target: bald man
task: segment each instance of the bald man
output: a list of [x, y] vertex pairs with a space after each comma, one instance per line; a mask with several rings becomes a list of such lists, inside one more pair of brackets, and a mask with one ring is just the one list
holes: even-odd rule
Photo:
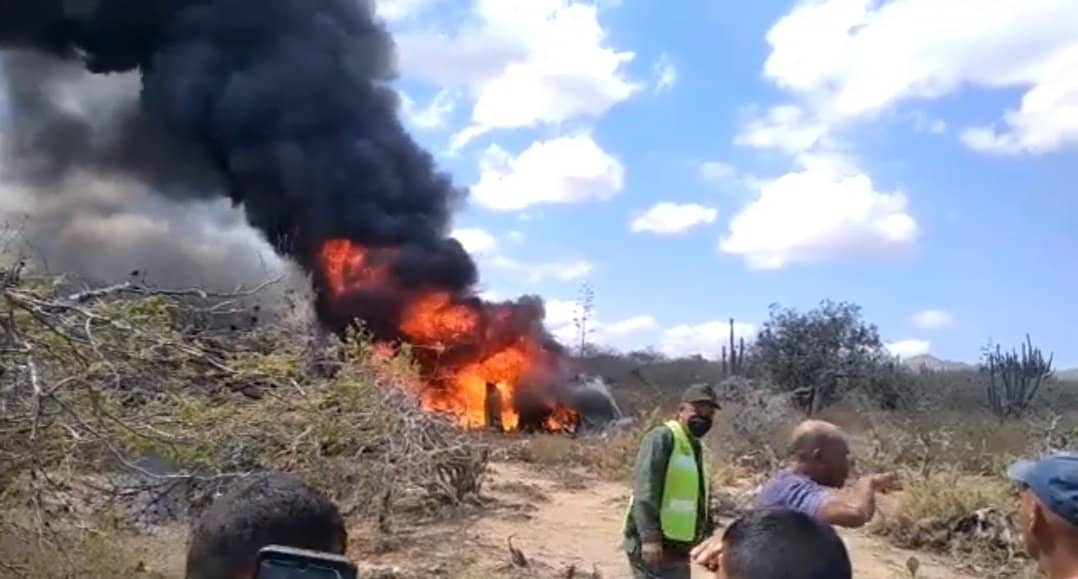
[[861, 527], [871, 520], [875, 513], [875, 494], [898, 489], [898, 480], [894, 474], [877, 474], [864, 477], [843, 489], [851, 467], [850, 451], [846, 436], [837, 426], [823, 421], [812, 420], [801, 423], [794, 431], [791, 442], [792, 464], [761, 489], [756, 501], [759, 507], [782, 507], [802, 512], [828, 524], [853, 528]]
[[1030, 555], [1038, 561], [1042, 570], [1048, 579], [1078, 579], [1078, 454], [1071, 452], [1060, 452], [1037, 461], [1021, 461], [1012, 466], [1008, 473], [1009, 477], [1020, 486], [1020, 503], [1017, 521], [1026, 548]]

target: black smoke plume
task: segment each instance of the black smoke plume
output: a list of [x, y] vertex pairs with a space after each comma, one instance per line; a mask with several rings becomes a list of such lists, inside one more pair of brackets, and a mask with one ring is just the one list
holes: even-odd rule
[[[312, 273], [320, 319], [330, 330], [341, 330], [361, 318], [379, 339], [419, 341], [415, 359], [428, 372], [429, 388], [453, 387], [453, 369], [486, 360], [510, 348], [525, 348], [536, 359], [519, 378], [539, 397], [512, 401], [538, 425], [555, 412], [558, 395], [549, 385], [563, 381], [565, 354], [542, 327], [543, 307], [539, 298], [524, 298], [512, 304], [486, 304], [474, 295], [478, 269], [459, 242], [448, 237], [451, 213], [466, 197], [405, 131], [398, 117], [393, 42], [368, 0], [0, 0], [0, 63], [7, 79], [10, 135], [0, 135], [0, 146], [11, 162], [0, 165], [0, 187], [13, 178], [22, 197], [33, 196], [52, 211], [39, 211], [59, 222], [81, 221], [85, 236], [84, 206], [98, 215], [90, 229], [103, 230], [117, 223], [108, 214], [115, 208], [139, 203], [139, 188], [152, 192], [144, 212], [124, 225], [126, 232], [152, 229], [145, 216], [170, 212], [180, 205], [210, 207], [207, 197], [227, 197], [274, 249]], [[345, 240], [366, 249], [368, 257], [390, 256], [389, 283], [362, 283], [343, 292], [330, 281], [321, 253], [329, 240]], [[409, 332], [401, 323], [419, 295], [448, 295], [454, 306], [475, 313], [480, 321], [464, 336]], [[96, 106], [73, 105], [63, 92], [92, 92]], [[221, 249], [199, 247], [214, 257], [204, 260], [221, 266]], [[196, 212], [189, 219], [171, 221], [204, 228]], [[80, 204], [75, 216], [63, 211], [74, 198]], [[91, 252], [103, 253], [95, 243], [82, 243]], [[196, 232], [180, 236], [188, 240], [203, 238]], [[227, 217], [219, 229], [229, 230]]]
[[[14, 177], [44, 191], [47, 184], [81, 168], [123, 176], [174, 197], [201, 197], [219, 191], [243, 206], [248, 220], [278, 250], [318, 276], [318, 252], [324, 240], [343, 237], [365, 246], [399, 248], [394, 277], [408, 289], [436, 289], [466, 296], [477, 280], [477, 268], [459, 243], [447, 237], [450, 214], [464, 196], [405, 131], [397, 117], [398, 98], [388, 83], [394, 79], [394, 45], [368, 0], [0, 0], [0, 46], [9, 52], [5, 61], [16, 138], [8, 145], [17, 160]], [[39, 55], [82, 63], [91, 73], [140, 76], [139, 99], [117, 102], [104, 123], [66, 113], [45, 92], [56, 69]]]

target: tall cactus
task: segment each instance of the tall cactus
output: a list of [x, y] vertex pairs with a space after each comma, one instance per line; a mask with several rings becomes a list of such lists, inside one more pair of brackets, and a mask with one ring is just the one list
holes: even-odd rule
[[988, 351], [985, 356], [986, 362], [981, 369], [989, 375], [990, 381], [987, 387], [987, 399], [994, 414], [1002, 419], [1019, 417], [1026, 412], [1038, 393], [1045, 379], [1052, 375], [1053, 353], [1046, 360], [1039, 348], [1034, 347], [1027, 333], [1026, 342], [1022, 344], [1020, 353], [1016, 351], [1003, 352], [997, 344], [995, 351]]
[[739, 344], [738, 363], [739, 369], [743, 370], [744, 359], [745, 353], [745, 344], [744, 337], [739, 337]]
[[735, 322], [734, 318], [730, 318], [729, 323], [730, 323], [729, 346], [724, 345], [721, 347], [720, 368], [721, 374], [723, 378], [737, 375], [744, 370], [743, 366], [745, 357], [745, 342], [743, 337], [735, 339]]

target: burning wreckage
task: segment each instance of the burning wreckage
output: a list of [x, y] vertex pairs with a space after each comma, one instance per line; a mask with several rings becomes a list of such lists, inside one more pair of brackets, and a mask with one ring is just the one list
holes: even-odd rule
[[[417, 393], [426, 409], [452, 414], [465, 426], [531, 431], [603, 427], [621, 415], [602, 382], [572, 379], [565, 350], [545, 331], [543, 302], [534, 296], [495, 304], [477, 298], [478, 268], [459, 242], [448, 236], [452, 210], [466, 197], [407, 133], [398, 118], [393, 42], [368, 0], [262, 0], [254, 11], [249, 0], [37, 0], [0, 4], [0, 44], [5, 72], [14, 89], [16, 128], [33, 134], [22, 143], [47, 159], [51, 174], [80, 169], [141, 181], [152, 194], [204, 198], [215, 190], [243, 207], [249, 222], [282, 254], [297, 262], [313, 279], [318, 317], [327, 330], [341, 333], [359, 320], [384, 348], [408, 342], [424, 376]], [[136, 104], [109, 111], [92, 126], [70, 118], [48, 92], [53, 70], [77, 62], [95, 74], [138, 73], [142, 89]], [[15, 175], [33, 188], [39, 175]]]

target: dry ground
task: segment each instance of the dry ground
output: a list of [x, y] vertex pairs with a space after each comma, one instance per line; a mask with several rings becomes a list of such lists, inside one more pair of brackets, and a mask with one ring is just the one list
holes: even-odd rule
[[[622, 579], [630, 576], [619, 542], [627, 496], [627, 486], [577, 470], [550, 470], [530, 463], [500, 462], [493, 464], [486, 492], [486, 504], [449, 521], [408, 515], [389, 522], [393, 531], [387, 535], [365, 522], [352, 527], [349, 555], [360, 562], [364, 579], [419, 578], [487, 579], [498, 578], [565, 578], [571, 565], [576, 567], [578, 579], [597, 571], [605, 579]], [[182, 529], [165, 529], [156, 536], [133, 538], [96, 547], [87, 555], [100, 563], [106, 558], [114, 562], [99, 567], [134, 578], [159, 579], [182, 577], [185, 537]], [[856, 578], [887, 579], [910, 577], [905, 566], [912, 552], [899, 549], [879, 538], [860, 532], [843, 533], [853, 559]], [[979, 575], [958, 571], [952, 562], [922, 553], [915, 554], [922, 566], [917, 579], [967, 578]], [[511, 565], [507, 541], [511, 536], [513, 544], [530, 561], [527, 570]], [[7, 572], [0, 564], [0, 577], [18, 576]]]
[[[395, 565], [402, 569], [424, 570], [424, 566], [417, 563], [426, 559], [432, 561], [425, 569], [443, 572], [447, 577], [474, 578], [507, 577], [563, 577], [570, 565], [582, 572], [599, 571], [605, 579], [619, 579], [630, 576], [619, 541], [628, 489], [624, 485], [594, 478], [582, 471], [550, 473], [519, 463], [499, 463], [494, 465], [488, 494], [494, 502], [492, 510], [455, 525], [427, 525], [402, 544], [399, 551], [378, 556], [359, 554], [371, 551], [375, 542], [367, 531], [357, 535], [354, 553], [368, 561], [391, 567]], [[887, 579], [909, 577], [905, 562], [915, 553], [896, 548], [880, 539], [860, 532], [843, 533], [853, 559], [856, 577], [868, 579]], [[918, 579], [938, 579], [975, 577], [957, 570], [947, 561], [917, 552], [921, 567]], [[530, 561], [535, 570], [531, 573], [510, 567], [507, 537], [513, 537], [513, 543]]]

